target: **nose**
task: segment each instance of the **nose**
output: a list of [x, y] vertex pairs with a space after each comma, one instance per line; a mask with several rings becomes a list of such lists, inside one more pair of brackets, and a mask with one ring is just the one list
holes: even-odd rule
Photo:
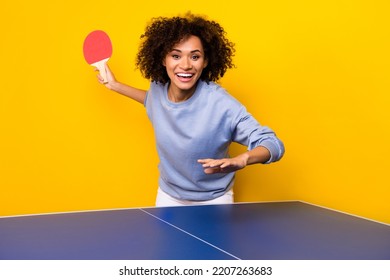
[[184, 70], [188, 70], [192, 68], [192, 64], [189, 58], [184, 58], [181, 60], [180, 67]]

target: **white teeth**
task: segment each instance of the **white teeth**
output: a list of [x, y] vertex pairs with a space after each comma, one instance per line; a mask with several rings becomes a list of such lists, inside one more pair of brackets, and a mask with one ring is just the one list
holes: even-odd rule
[[177, 74], [177, 76], [185, 78], [188, 78], [193, 76], [193, 74], [185, 73], [179, 73], [181, 74]]

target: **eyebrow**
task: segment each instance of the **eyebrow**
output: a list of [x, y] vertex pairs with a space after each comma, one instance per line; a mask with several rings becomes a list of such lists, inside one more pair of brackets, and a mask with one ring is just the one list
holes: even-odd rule
[[[197, 50], [193, 50], [189, 53], [193, 53], [197, 52], [202, 53], [200, 50], [196, 49]], [[179, 52], [183, 52], [181, 50], [177, 49], [172, 49], [171, 52], [175, 51]]]

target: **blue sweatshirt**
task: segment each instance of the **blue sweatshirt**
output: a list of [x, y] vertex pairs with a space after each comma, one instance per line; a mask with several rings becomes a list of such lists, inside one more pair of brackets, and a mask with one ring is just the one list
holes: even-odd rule
[[229, 157], [228, 152], [229, 145], [234, 141], [246, 146], [250, 150], [258, 146], [264, 146], [270, 151], [271, 157], [267, 163], [279, 160], [284, 152], [284, 146], [271, 129], [260, 125], [246, 110], [240, 103], [216, 83], [199, 81], [195, 92], [187, 101], [177, 103], [171, 102], [168, 98], [168, 84], [151, 83], [145, 101], [146, 110], [154, 129], [159, 159], [159, 187], [164, 191], [175, 198], [195, 201], [209, 200], [219, 197], [228, 191], [233, 186], [234, 173], [205, 174], [202, 165], [196, 161], [199, 159], [212, 158], [216, 159]]

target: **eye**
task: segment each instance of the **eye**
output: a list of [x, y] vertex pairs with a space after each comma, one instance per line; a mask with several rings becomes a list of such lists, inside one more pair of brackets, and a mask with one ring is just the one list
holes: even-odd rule
[[172, 58], [176, 60], [180, 58], [180, 56], [176, 54], [172, 54]]
[[198, 55], [194, 55], [190, 58], [195, 61], [199, 59], [201, 57]]

